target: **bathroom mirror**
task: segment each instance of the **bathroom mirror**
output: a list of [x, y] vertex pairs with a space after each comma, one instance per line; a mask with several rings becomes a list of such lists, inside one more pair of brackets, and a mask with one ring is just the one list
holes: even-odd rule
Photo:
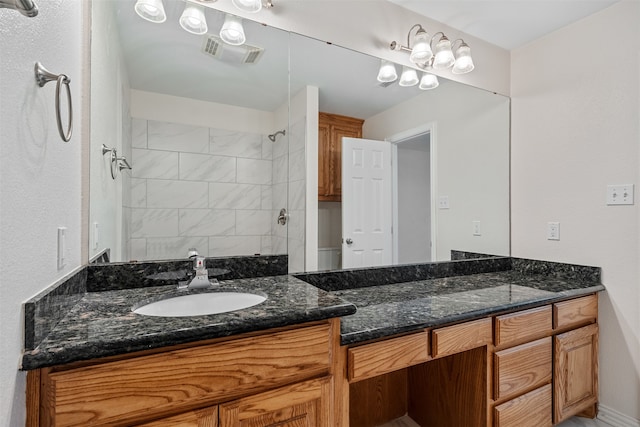
[[[307, 233], [317, 231], [319, 268], [339, 267], [341, 203], [319, 203], [317, 227], [305, 223], [306, 198], [315, 196], [305, 191], [306, 170], [303, 158], [309, 134], [304, 118], [322, 112], [364, 119], [363, 138], [392, 141], [398, 154], [397, 193], [412, 188], [420, 193], [429, 215], [401, 219], [421, 226], [422, 234], [397, 222], [396, 263], [422, 262], [449, 259], [451, 249], [509, 255], [509, 98], [440, 78], [439, 88], [422, 92], [416, 87], [382, 86], [376, 81], [379, 59], [303, 36], [243, 20], [247, 46], [236, 50], [215, 40], [226, 18], [224, 13], [208, 8], [205, 12], [209, 30], [207, 36], [188, 34], [178, 24], [185, 2], [164, 0], [167, 19], [162, 25], [144, 21], [133, 12], [134, 0], [117, 0], [92, 3], [92, 76], [90, 257], [109, 247], [112, 261], [183, 258], [190, 246], [209, 256], [268, 254], [290, 254], [290, 271], [302, 271], [309, 263], [304, 258]], [[109, 155], [102, 154], [102, 144], [114, 148], [131, 163], [132, 169], [118, 170], [115, 181], [109, 173]], [[288, 225], [277, 225], [279, 210], [284, 207], [290, 212]], [[420, 171], [408, 164], [419, 159], [431, 167]], [[317, 89], [317, 105], [309, 105], [306, 95]], [[399, 213], [417, 213], [415, 206], [396, 208]], [[418, 198], [406, 192], [395, 203]]]

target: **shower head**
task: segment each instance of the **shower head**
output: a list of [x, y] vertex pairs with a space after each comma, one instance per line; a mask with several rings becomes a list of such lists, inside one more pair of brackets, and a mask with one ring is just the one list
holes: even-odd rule
[[278, 135], [286, 135], [286, 131], [285, 130], [281, 130], [269, 135], [268, 136], [269, 140], [273, 142], [275, 142]]

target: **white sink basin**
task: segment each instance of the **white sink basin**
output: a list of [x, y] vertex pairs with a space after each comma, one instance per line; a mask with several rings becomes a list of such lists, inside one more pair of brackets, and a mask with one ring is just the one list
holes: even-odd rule
[[150, 316], [173, 317], [183, 317], [225, 313], [250, 307], [264, 302], [267, 298], [263, 296], [249, 293], [231, 292], [218, 292], [214, 293], [201, 293], [178, 296], [150, 303], [134, 309], [134, 313]]

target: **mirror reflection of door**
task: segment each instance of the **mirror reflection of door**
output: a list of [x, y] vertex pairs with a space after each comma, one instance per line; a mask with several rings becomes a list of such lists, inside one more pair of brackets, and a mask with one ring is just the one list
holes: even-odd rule
[[356, 268], [387, 265], [393, 264], [392, 241], [392, 190], [391, 147], [390, 142], [344, 137], [342, 141], [342, 262], [343, 268]]

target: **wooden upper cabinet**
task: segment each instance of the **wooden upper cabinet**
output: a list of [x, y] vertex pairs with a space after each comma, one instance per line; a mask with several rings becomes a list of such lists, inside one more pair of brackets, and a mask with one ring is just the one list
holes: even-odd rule
[[319, 112], [318, 155], [319, 160], [318, 169], [318, 201], [341, 201], [341, 166], [342, 138], [347, 137], [362, 138], [362, 127], [364, 120], [355, 118], [331, 114]]

